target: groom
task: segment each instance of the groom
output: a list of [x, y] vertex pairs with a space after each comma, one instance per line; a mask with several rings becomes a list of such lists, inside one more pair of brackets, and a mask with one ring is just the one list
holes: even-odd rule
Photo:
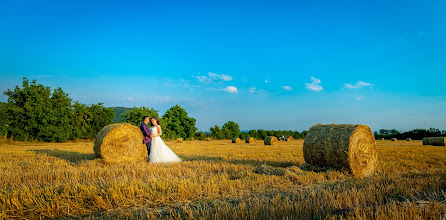
[[143, 119], [143, 123], [141, 123], [140, 128], [144, 136], [143, 143], [146, 144], [147, 149], [148, 153], [148, 156], [150, 156], [151, 140], [151, 134], [150, 130], [148, 126], [148, 124], [150, 120], [148, 116], [144, 116]]

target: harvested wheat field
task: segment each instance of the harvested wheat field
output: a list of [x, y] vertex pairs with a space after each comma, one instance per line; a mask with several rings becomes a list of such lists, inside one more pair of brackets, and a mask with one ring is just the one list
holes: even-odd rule
[[264, 140], [256, 140], [251, 144], [232, 144], [230, 140], [166, 142], [168, 146], [182, 158], [183, 162], [172, 164], [150, 164], [146, 162], [122, 163], [107, 163], [100, 159], [95, 159], [92, 140], [67, 143], [39, 143], [3, 141], [0, 146], [0, 218], [31, 219], [49, 218], [102, 219], [309, 219], [446, 219], [446, 147], [422, 145], [422, 141], [376, 141], [378, 160], [375, 171], [371, 176], [358, 179], [346, 171], [331, 170], [306, 164], [303, 157], [303, 139], [293, 141], [279, 141], [277, 145], [264, 145]]

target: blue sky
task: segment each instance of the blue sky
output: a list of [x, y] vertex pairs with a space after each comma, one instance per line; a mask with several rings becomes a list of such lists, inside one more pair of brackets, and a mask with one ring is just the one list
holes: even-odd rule
[[[0, 9], [0, 90], [5, 91], [21, 84], [23, 76], [52, 88], [61, 87], [74, 100], [87, 104], [102, 102], [106, 106], [145, 106], [159, 110], [161, 115], [176, 103], [187, 110], [190, 116], [196, 118], [198, 130], [207, 131], [212, 126], [221, 125], [230, 120], [237, 122], [241, 129], [307, 130], [315, 123], [342, 123], [367, 124], [374, 130], [393, 128], [403, 131], [433, 127], [446, 130], [446, 24], [446, 1], [217, 1], [81, 1], [77, 0], [33, 1], [2, 1]], [[6, 101], [7, 97], [1, 94], [0, 101]]]

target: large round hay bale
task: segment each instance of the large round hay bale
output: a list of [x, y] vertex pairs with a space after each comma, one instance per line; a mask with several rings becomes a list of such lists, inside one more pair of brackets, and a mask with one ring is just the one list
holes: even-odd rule
[[277, 145], [279, 141], [278, 141], [277, 137], [273, 136], [268, 136], [266, 137], [265, 137], [264, 141], [264, 145]]
[[233, 138], [232, 141], [232, 143], [241, 143], [241, 139], [239, 138]]
[[386, 138], [381, 138], [382, 141], [386, 140], [384, 139]]
[[377, 150], [375, 142], [375, 138], [371, 130], [368, 126], [364, 125], [340, 124], [342, 125], [332, 124], [324, 125], [318, 124], [311, 127], [305, 138], [303, 146], [303, 152], [304, 158], [307, 163], [322, 167], [327, 167], [344, 170], [349, 170], [356, 177], [363, 177], [373, 173], [377, 164]]
[[205, 141], [211, 141], [213, 139], [209, 137], [205, 139], [207, 140]]
[[412, 141], [412, 139], [410, 138], [406, 138], [406, 141]]
[[446, 146], [446, 138], [444, 137], [426, 137], [421, 141], [423, 141], [423, 145], [427, 145], [440, 146]]
[[245, 140], [246, 143], [253, 143], [254, 142], [254, 138], [252, 137], [246, 137]]
[[96, 136], [93, 149], [97, 157], [101, 157], [107, 162], [132, 162], [142, 160], [147, 156], [147, 150], [146, 146], [143, 142], [143, 135], [140, 129], [137, 127], [127, 123], [119, 123], [117, 124], [113, 124], [106, 126], [100, 130]]
[[183, 138], [178, 138], [177, 137], [176, 142], [181, 143], [183, 142]]
[[397, 138], [391, 138], [391, 141], [397, 141]]

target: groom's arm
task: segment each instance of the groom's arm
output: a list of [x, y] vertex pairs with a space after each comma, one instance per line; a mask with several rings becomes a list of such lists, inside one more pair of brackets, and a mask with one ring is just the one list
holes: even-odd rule
[[147, 125], [145, 123], [144, 125], [143, 123], [142, 128], [141, 130], [144, 136], [149, 136], [149, 138], [151, 134], [149, 129]]

